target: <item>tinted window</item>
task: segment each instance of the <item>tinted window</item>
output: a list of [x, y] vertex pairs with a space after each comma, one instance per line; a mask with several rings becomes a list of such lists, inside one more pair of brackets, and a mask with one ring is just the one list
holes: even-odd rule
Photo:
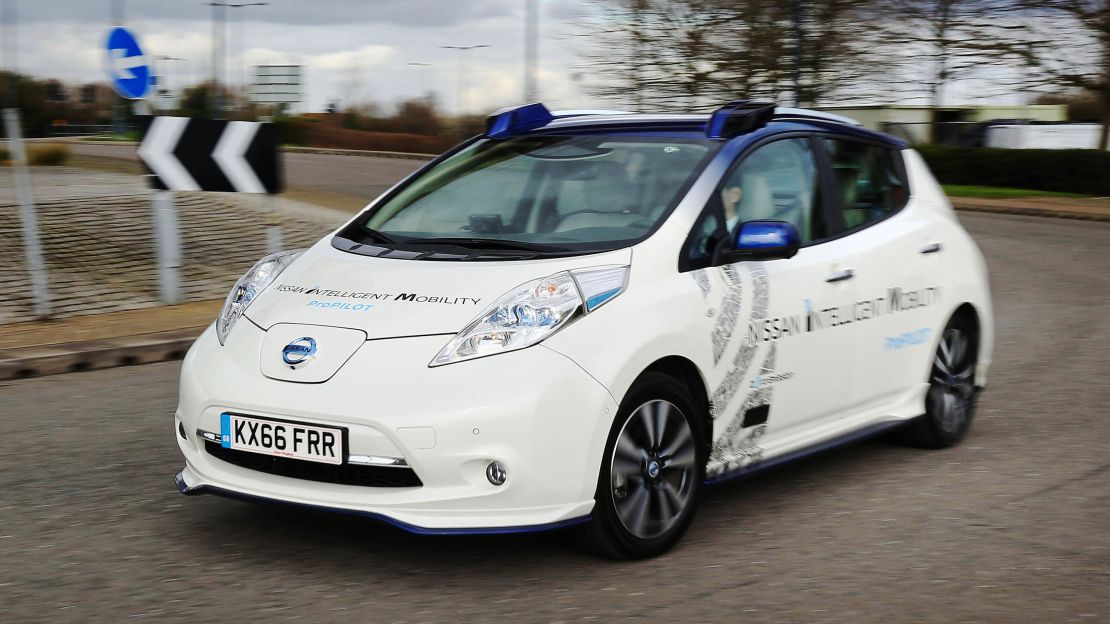
[[844, 229], [853, 229], [878, 220], [900, 209], [909, 195], [898, 171], [893, 151], [886, 148], [850, 141], [826, 139], [824, 144], [831, 158], [835, 182], [842, 204]]
[[727, 175], [698, 220], [687, 247], [683, 266], [691, 268], [708, 265], [713, 248], [721, 238], [734, 235], [739, 224], [755, 220], [777, 220], [790, 222], [796, 227], [804, 244], [827, 236], [817, 164], [811, 143], [806, 137], [776, 141], [760, 147], [748, 155]]

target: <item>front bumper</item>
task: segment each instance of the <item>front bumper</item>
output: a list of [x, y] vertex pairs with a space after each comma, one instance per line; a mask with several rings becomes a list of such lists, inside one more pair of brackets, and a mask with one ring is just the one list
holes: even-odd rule
[[[541, 346], [433, 369], [426, 364], [448, 339], [447, 335], [366, 341], [329, 381], [313, 385], [274, 380], [262, 375], [258, 364], [264, 331], [243, 319], [221, 348], [210, 327], [196, 342], [183, 363], [179, 403], [174, 430], [187, 465], [177, 476], [177, 487], [184, 493], [205, 492], [371, 516], [417, 533], [502, 532], [556, 528], [585, 520], [592, 509], [601, 456], [617, 405], [607, 390], [566, 357]], [[367, 487], [292, 478], [241, 467], [210, 455], [197, 431], [219, 431], [220, 413], [230, 412], [348, 428], [349, 455], [402, 458], [423, 484], [417, 487]], [[484, 470], [492, 460], [505, 465], [510, 476], [502, 487], [490, 484]]]

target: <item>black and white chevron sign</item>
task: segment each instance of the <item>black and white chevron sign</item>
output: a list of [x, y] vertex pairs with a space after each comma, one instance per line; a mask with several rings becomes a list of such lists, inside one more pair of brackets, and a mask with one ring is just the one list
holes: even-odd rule
[[144, 119], [142, 138], [138, 154], [150, 176], [152, 187], [160, 190], [265, 193], [281, 193], [282, 178], [278, 161], [276, 129], [270, 123], [211, 120], [164, 116], [155, 116]]

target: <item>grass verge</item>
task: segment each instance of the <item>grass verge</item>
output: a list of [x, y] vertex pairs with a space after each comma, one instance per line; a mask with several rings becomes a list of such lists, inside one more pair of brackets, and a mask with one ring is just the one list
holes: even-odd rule
[[1084, 198], [1091, 196], [1081, 194], [1003, 187], [968, 185], [943, 184], [942, 186], [946, 194], [951, 197], [998, 199], [1033, 197]]

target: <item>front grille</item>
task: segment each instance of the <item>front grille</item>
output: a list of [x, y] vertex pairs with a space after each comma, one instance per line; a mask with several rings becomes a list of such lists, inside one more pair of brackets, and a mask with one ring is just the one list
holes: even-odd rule
[[275, 457], [222, 447], [219, 443], [205, 441], [205, 450], [213, 457], [239, 467], [280, 476], [319, 482], [369, 487], [422, 487], [422, 482], [411, 468], [401, 467], [366, 466], [349, 464], [333, 465], [280, 457]]

